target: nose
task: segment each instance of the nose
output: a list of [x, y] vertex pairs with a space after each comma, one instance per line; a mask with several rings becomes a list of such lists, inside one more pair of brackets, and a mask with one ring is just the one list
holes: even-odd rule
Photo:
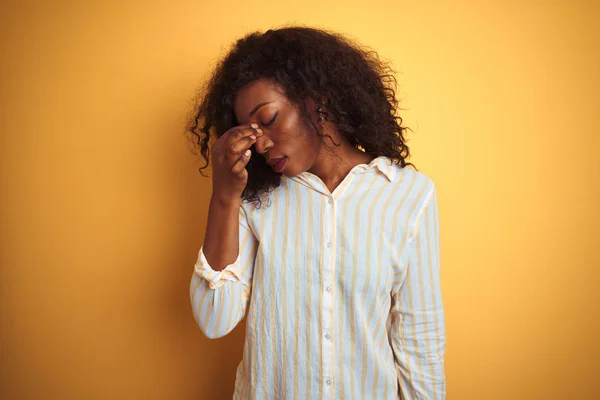
[[254, 145], [256, 152], [263, 155], [264, 156], [267, 151], [271, 148], [272, 148], [274, 143], [263, 133], [262, 135], [258, 136]]

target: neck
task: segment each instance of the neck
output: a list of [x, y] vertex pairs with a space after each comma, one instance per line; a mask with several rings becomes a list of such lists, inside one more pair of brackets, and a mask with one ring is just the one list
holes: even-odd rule
[[[355, 148], [344, 138], [340, 135], [331, 135], [336, 143], [340, 143], [340, 147], [330, 144], [331, 149], [322, 144], [318, 155], [313, 166], [307, 171], [319, 177], [332, 193], [354, 166], [361, 164], [367, 164], [372, 161], [374, 157]], [[330, 141], [326, 137], [325, 140]]]

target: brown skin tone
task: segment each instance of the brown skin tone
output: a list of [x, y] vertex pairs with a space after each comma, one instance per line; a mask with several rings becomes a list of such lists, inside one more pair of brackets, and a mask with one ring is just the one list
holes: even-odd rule
[[[285, 156], [286, 163], [282, 172], [285, 176], [292, 177], [307, 171], [319, 177], [332, 193], [355, 165], [368, 164], [374, 157], [354, 148], [339, 132], [333, 123], [326, 121], [323, 134], [330, 136], [339, 146], [328, 143], [329, 147], [324, 145], [312, 126], [302, 119], [300, 112], [285, 95], [283, 89], [270, 80], [260, 79], [246, 85], [238, 92], [234, 105], [234, 112], [240, 125], [230, 129], [216, 141], [211, 150], [213, 162], [213, 192], [210, 204], [203, 251], [211, 268], [218, 271], [235, 261], [239, 253], [239, 213], [242, 192], [246, 185], [248, 177], [246, 166], [250, 157], [245, 153], [251, 146], [268, 161]], [[313, 123], [317, 124], [317, 105], [313, 99], [307, 98], [306, 103]]]
[[[259, 79], [247, 85], [238, 92], [234, 105], [234, 111], [239, 124], [256, 123], [262, 129], [263, 135], [259, 134], [254, 145], [256, 151], [264, 156], [267, 161], [281, 157], [287, 157], [283, 175], [291, 177], [307, 171], [319, 177], [332, 192], [355, 165], [371, 162], [373, 157], [355, 148], [339, 133], [334, 123], [325, 122], [324, 133], [341, 146], [334, 146], [326, 136], [329, 147], [323, 144], [311, 125], [304, 121], [298, 111], [285, 95], [283, 90], [272, 81], [267, 79]], [[317, 125], [317, 105], [313, 99], [307, 98], [306, 103], [313, 122]], [[262, 106], [250, 117], [249, 113], [262, 103], [269, 103]], [[276, 118], [269, 126], [265, 125], [273, 120], [276, 113]]]

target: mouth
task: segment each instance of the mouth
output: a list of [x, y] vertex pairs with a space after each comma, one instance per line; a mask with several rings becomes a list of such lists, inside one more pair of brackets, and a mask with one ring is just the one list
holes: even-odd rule
[[269, 164], [275, 172], [280, 173], [283, 169], [287, 159], [286, 157], [281, 157], [283, 158], [277, 158], [269, 161]]

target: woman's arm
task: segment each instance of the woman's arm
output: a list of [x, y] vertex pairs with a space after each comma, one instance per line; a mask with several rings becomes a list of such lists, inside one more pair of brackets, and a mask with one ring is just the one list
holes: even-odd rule
[[194, 317], [202, 332], [209, 338], [216, 338], [224, 336], [233, 329], [245, 314], [251, 290], [251, 283], [255, 256], [258, 243], [248, 224], [244, 210], [238, 204], [236, 209], [231, 206], [225, 207], [215, 204], [211, 201], [205, 243], [200, 249], [190, 287], [190, 296]]
[[208, 262], [215, 271], [223, 270], [226, 266], [233, 263], [236, 259], [239, 253], [239, 216], [241, 204], [241, 199], [233, 202], [224, 202], [217, 198], [213, 195], [210, 201], [205, 238], [203, 249], [204, 254]]
[[437, 196], [435, 188], [432, 183], [428, 198], [418, 215], [414, 232], [409, 240], [410, 252], [406, 270], [402, 279], [392, 294], [392, 321], [390, 332], [400, 387], [404, 399], [445, 399], [446, 393], [444, 363], [445, 341], [445, 323], [440, 286], [439, 241], [439, 230]]

